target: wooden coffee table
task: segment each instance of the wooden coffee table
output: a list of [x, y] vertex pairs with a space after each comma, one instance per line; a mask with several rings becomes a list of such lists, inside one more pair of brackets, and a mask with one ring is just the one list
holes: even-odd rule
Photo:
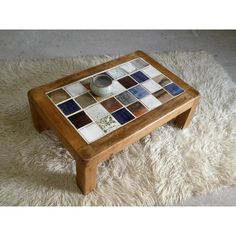
[[[146, 54], [141, 51], [137, 51], [130, 54], [55, 81], [39, 87], [31, 89], [28, 93], [29, 102], [31, 110], [33, 123], [36, 129], [40, 132], [46, 129], [52, 129], [64, 145], [72, 155], [76, 161], [76, 177], [77, 183], [83, 194], [87, 194], [94, 189], [96, 185], [97, 165], [101, 162], [106, 160], [129, 145], [133, 143], [169, 121], [174, 120], [176, 125], [182, 129], [188, 126], [198, 103], [200, 97], [198, 92], [178, 77]], [[91, 91], [89, 85], [92, 77], [103, 72], [113, 78], [113, 95], [106, 98], [101, 98], [94, 95]]]

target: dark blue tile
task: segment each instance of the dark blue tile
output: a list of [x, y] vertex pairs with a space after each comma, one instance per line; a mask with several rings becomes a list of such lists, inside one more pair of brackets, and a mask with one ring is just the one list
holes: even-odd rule
[[176, 85], [175, 83], [172, 83], [164, 87], [165, 89], [171, 93], [171, 94], [175, 96], [183, 92], [184, 92], [184, 90]]
[[137, 72], [131, 75], [136, 81], [140, 83], [145, 81], [149, 79], [145, 74], [140, 71]]
[[58, 105], [58, 106], [65, 115], [68, 115], [80, 110], [80, 107], [76, 104], [74, 100], [71, 100], [67, 101]]
[[133, 119], [134, 119], [134, 117], [130, 112], [129, 113], [127, 109], [123, 108], [113, 113], [112, 114], [115, 119], [121, 124], [124, 124]]
[[137, 98], [140, 99], [150, 94], [150, 93], [141, 86], [139, 85], [136, 86], [128, 90]]

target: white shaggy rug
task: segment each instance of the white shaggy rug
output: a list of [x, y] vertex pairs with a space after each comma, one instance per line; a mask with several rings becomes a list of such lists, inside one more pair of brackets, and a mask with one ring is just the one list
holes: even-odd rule
[[170, 125], [165, 125], [115, 156], [112, 160], [104, 162], [98, 169], [98, 182], [96, 190], [86, 196], [82, 195], [75, 182], [75, 162], [50, 130], [38, 135], [32, 124], [27, 99], [27, 91], [31, 88], [109, 60], [109, 56], [94, 57], [64, 58], [45, 60], [0, 61], [0, 201], [0, 205], [59, 205], [63, 206], [82, 205], [107, 205], [111, 206], [124, 205], [170, 205], [179, 202], [192, 196], [201, 195], [225, 187], [236, 186], [236, 86], [223, 69], [213, 58], [205, 52], [190, 52], [186, 53], [173, 52], [165, 54], [155, 54], [151, 55], [201, 92], [201, 101], [190, 127], [184, 130], [180, 130]]

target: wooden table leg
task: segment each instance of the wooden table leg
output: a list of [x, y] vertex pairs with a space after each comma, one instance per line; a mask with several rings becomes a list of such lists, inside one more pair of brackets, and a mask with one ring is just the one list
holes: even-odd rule
[[76, 179], [78, 187], [79, 187], [83, 194], [87, 194], [93, 190], [96, 186], [97, 172], [97, 165], [92, 163], [85, 163], [79, 160], [76, 160]]
[[174, 123], [176, 126], [182, 129], [183, 129], [189, 126], [190, 123], [193, 117], [193, 115], [199, 102], [200, 97], [198, 97], [194, 102], [192, 107], [188, 110], [182, 113], [178, 116], [175, 118]]
[[39, 132], [41, 132], [47, 129], [49, 129], [49, 128], [45, 123], [37, 111], [33, 103], [29, 97], [29, 101], [31, 113], [32, 119], [35, 129]]

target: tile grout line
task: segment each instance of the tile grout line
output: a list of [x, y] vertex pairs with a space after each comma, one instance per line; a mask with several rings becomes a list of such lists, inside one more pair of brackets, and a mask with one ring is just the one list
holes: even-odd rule
[[[89, 125], [96, 124], [100, 128], [104, 135], [100, 137], [91, 142], [97, 141], [96, 140], [101, 138], [114, 131], [114, 130], [108, 131], [106, 134], [102, 129], [97, 123], [98, 121], [94, 120], [86, 111], [88, 109], [98, 104], [102, 105], [101, 103], [106, 100], [113, 98], [117, 100], [122, 107], [110, 112], [106, 115], [101, 117], [99, 121], [107, 116], [111, 116], [112, 118], [116, 120], [112, 114], [122, 109], [126, 109], [134, 118], [123, 124], [121, 124], [118, 122], [120, 125], [116, 130], [122, 127], [132, 121], [135, 120], [143, 115], [164, 104], [157, 99], [153, 94], [153, 93], [157, 92], [162, 89], [169, 94], [169, 92], [165, 90], [163, 86], [161, 86], [162, 88], [154, 92], [148, 90], [141, 84], [148, 80], [139, 82], [134, 79], [131, 75], [132, 75], [138, 72], [142, 72], [146, 76], [152, 81], [158, 84], [152, 77], [143, 70], [149, 68], [153, 68], [158, 71], [157, 69], [143, 59], [139, 57], [127, 62], [120, 64], [116, 66], [95, 74], [69, 84], [65, 86], [62, 86], [53, 90], [46, 92], [47, 95], [53, 103], [58, 109], [61, 113], [72, 125], [76, 130], [88, 144], [90, 143], [79, 131], [89, 126]], [[139, 58], [147, 64], [143, 67], [140, 68], [136, 67], [136, 69], [131, 72], [129, 72], [125, 75], [124, 75], [112, 80], [119, 82], [120, 79], [124, 78], [129, 76], [132, 80], [136, 82], [136, 84], [128, 88], [124, 87], [120, 82], [120, 84], [125, 90], [120, 93], [114, 94], [101, 100], [97, 100], [93, 95], [90, 90], [86, 89], [87, 90], [73, 97], [69, 91], [67, 92], [66, 87], [78, 83], [85, 87], [81, 82], [82, 82], [92, 77], [105, 72], [112, 76], [108, 71], [110, 71], [121, 67], [121, 66], [138, 60]], [[90, 118], [91, 122], [77, 129], [73, 123], [68, 118], [83, 111]], [[68, 115], [65, 115], [58, 106], [63, 103], [68, 101], [72, 100], [79, 106], [80, 110], [77, 111]], [[49, 96], [48, 94], [59, 89], [62, 89], [71, 96], [71, 97], [67, 99], [55, 104]], [[87, 93], [94, 98], [96, 102], [84, 108], [74, 99], [81, 96]], [[127, 107], [139, 101], [148, 111], [141, 115], [137, 117]], [[116, 97], [118, 95], [127, 92], [133, 96], [137, 100], [126, 105], [121, 103]], [[150, 94], [139, 99], [134, 96], [129, 90], [139, 85], [142, 88]], [[147, 105], [143, 103], [141, 99], [149, 96], [151, 96], [161, 103], [161, 104], [152, 108], [147, 107]], [[180, 94], [173, 96], [170, 100], [181, 94], [182, 92]], [[123, 68], [120, 69], [124, 70]], [[168, 78], [172, 82], [172, 81]]]

